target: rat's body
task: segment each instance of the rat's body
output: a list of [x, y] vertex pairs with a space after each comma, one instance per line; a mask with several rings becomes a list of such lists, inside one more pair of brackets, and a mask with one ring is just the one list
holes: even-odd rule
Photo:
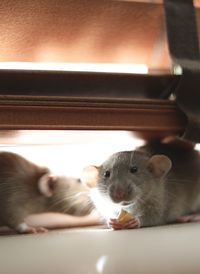
[[[24, 221], [27, 216], [31, 214], [47, 212], [58, 212], [71, 214], [77, 216], [86, 215], [92, 211], [92, 207], [89, 201], [87, 188], [81, 184], [78, 179], [67, 177], [56, 177], [50, 174], [50, 169], [37, 166], [19, 155], [8, 152], [0, 152], [0, 226], [7, 226], [23, 233], [26, 232], [37, 232], [36, 228], [29, 227]], [[39, 229], [37, 230], [41, 231], [44, 229]]]
[[[92, 199], [97, 209], [100, 213], [114, 229], [127, 228], [132, 228], [140, 226], [151, 226], [164, 224], [174, 222], [186, 215], [195, 213], [200, 211], [200, 154], [191, 147], [186, 147], [181, 144], [172, 143], [166, 144], [159, 142], [155, 142], [139, 148], [134, 151], [126, 151], [117, 153], [108, 158], [98, 169], [97, 186], [92, 192]], [[124, 227], [118, 224], [116, 219], [119, 212], [122, 208], [134, 215], [132, 222], [127, 223]]]

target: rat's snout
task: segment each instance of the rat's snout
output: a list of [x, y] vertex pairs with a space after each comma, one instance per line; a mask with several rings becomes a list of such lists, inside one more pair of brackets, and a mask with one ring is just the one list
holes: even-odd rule
[[110, 196], [114, 202], [118, 203], [123, 201], [127, 201], [129, 200], [131, 195], [130, 195], [132, 192], [132, 188], [129, 186], [124, 186], [124, 187], [112, 185], [110, 188]]

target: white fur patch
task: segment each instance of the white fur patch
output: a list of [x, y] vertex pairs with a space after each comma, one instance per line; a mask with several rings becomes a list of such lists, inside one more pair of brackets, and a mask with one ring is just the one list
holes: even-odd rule
[[20, 224], [19, 224], [16, 229], [18, 232], [23, 233], [27, 232], [29, 227], [25, 222]]
[[118, 204], [114, 204], [108, 197], [101, 195], [97, 188], [92, 188], [90, 192], [90, 196], [93, 201], [98, 212], [107, 220], [108, 220], [111, 218], [116, 218], [121, 208], [122, 207]]

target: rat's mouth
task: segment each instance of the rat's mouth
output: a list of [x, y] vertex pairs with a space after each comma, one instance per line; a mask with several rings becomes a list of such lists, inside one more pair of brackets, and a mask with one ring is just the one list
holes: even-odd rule
[[134, 203], [132, 202], [134, 201], [125, 201], [121, 202], [121, 205], [124, 206], [128, 206]]

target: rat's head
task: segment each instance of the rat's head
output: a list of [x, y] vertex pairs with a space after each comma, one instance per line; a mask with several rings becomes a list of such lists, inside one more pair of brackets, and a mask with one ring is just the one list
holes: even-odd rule
[[142, 152], [138, 151], [125, 151], [123, 152], [119, 152], [114, 154], [110, 157], [99, 167], [90, 167], [90, 172], [92, 172], [96, 179], [97, 187], [99, 191], [102, 195], [107, 196], [115, 203], [120, 204], [124, 206], [134, 203], [138, 198], [142, 199], [149, 195], [153, 189], [157, 188], [162, 181], [162, 178], [167, 174], [171, 167], [171, 162], [169, 158], [164, 155], [155, 155], [151, 157]]
[[88, 193], [88, 188], [81, 183], [80, 179], [74, 178], [73, 177], [57, 176], [49, 174], [44, 174], [40, 179], [38, 185], [40, 193], [48, 199], [49, 205], [49, 211], [57, 211], [70, 214], [79, 215], [84, 215], [90, 212], [92, 208], [89, 198]]

